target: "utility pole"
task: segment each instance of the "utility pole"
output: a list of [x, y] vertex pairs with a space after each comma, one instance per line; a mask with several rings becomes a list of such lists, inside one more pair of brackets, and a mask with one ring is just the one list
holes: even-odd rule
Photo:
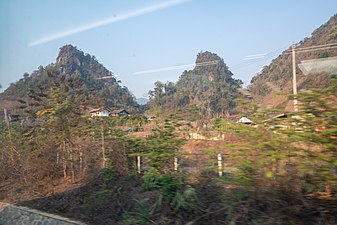
[[293, 99], [294, 103], [294, 111], [296, 112], [298, 111], [298, 107], [297, 92], [297, 84], [296, 71], [296, 67], [295, 50], [295, 45], [293, 42], [292, 47], [292, 59], [293, 75], [293, 87], [294, 101]]

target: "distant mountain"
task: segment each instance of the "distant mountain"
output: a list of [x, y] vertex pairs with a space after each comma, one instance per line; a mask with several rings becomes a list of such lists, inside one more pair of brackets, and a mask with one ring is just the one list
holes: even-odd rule
[[[27, 99], [31, 92], [42, 91], [48, 92], [53, 82], [50, 74], [54, 74], [63, 82], [77, 80], [80, 84], [77, 85], [83, 93], [82, 95], [87, 101], [89, 107], [98, 107], [102, 105], [106, 105], [115, 108], [124, 108], [133, 111], [137, 111], [138, 104], [133, 96], [126, 87], [121, 87], [119, 83], [110, 71], [97, 61], [95, 57], [88, 54], [84, 54], [84, 52], [71, 45], [66, 45], [61, 47], [55, 63], [50, 64], [45, 67], [41, 66], [30, 74], [25, 73], [21, 79], [15, 83], [11, 84], [4, 92], [0, 94], [0, 103], [5, 103], [6, 107], [11, 110], [18, 111], [17, 106], [18, 106], [17, 101], [20, 99], [24, 100]], [[4, 104], [1, 104], [0, 110], [3, 111]]]
[[136, 102], [140, 105], [146, 105], [147, 104], [149, 100], [145, 98], [136, 98]]
[[[271, 64], [263, 68], [262, 72], [253, 77], [248, 88], [255, 101], [259, 103], [262, 108], [266, 108], [271, 107], [292, 110], [292, 104], [287, 100], [287, 96], [292, 93], [292, 62], [291, 47], [288, 49], [271, 62]], [[324, 47], [317, 51], [313, 51], [309, 49], [306, 51], [297, 53], [296, 55], [297, 69], [296, 67], [298, 85], [298, 89], [320, 88], [329, 85], [330, 74], [323, 72], [304, 75], [298, 65], [302, 60], [319, 59], [337, 56], [337, 48], [332, 48]], [[328, 22], [324, 24], [313, 32], [311, 37], [305, 39], [297, 44], [295, 48], [305, 48], [315, 46], [337, 43], [337, 15], [335, 15], [330, 18]]]
[[201, 52], [197, 55], [195, 69], [188, 71], [184, 71], [176, 83], [170, 82], [164, 83], [156, 81], [154, 90], [149, 92], [151, 98], [149, 104], [151, 109], [154, 110], [160, 108], [163, 113], [174, 112], [179, 109], [194, 106], [196, 106], [201, 114], [205, 116], [213, 117], [231, 112], [235, 106], [235, 99], [241, 95], [238, 90], [243, 81], [232, 78], [233, 75], [224, 62], [219, 56], [213, 53], [207, 51], [205, 52]]

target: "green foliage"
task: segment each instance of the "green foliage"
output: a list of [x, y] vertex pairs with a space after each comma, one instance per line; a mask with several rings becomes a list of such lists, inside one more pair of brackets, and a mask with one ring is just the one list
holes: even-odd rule
[[247, 191], [241, 190], [234, 190], [230, 192], [231, 193], [225, 194], [223, 195], [222, 198], [227, 204], [232, 204], [240, 201], [248, 196], [248, 195]]
[[214, 121], [213, 125], [213, 129], [216, 130], [223, 130], [225, 129], [226, 121], [224, 119], [220, 118], [216, 118]]
[[146, 190], [160, 190], [161, 195], [166, 199], [167, 199], [171, 207], [174, 211], [178, 211], [179, 209], [194, 208], [197, 202], [197, 197], [194, 188], [189, 185], [185, 185], [183, 177], [179, 174], [168, 174], [160, 175], [156, 170], [152, 169], [147, 172], [143, 177], [143, 188]]
[[237, 106], [236, 109], [240, 114], [240, 116], [248, 116], [252, 115], [256, 112], [258, 108], [256, 104], [254, 104], [250, 101], [246, 99], [240, 98], [239, 98], [235, 100]]
[[181, 124], [174, 115], [172, 115], [166, 119], [162, 127], [153, 129], [152, 135], [148, 137], [145, 143], [146, 151], [146, 155], [150, 161], [149, 165], [155, 168], [159, 171], [165, 173], [173, 170], [174, 157], [177, 157], [179, 154], [179, 150], [184, 142], [183, 138], [178, 137], [175, 130], [179, 128]]
[[100, 190], [95, 192], [94, 194], [95, 198], [103, 198], [110, 197], [112, 194], [112, 190], [110, 189], [102, 189]]
[[136, 208], [133, 212], [129, 212], [124, 215], [124, 221], [126, 224], [133, 225], [147, 225], [152, 222], [150, 218], [151, 214], [151, 212], [150, 207], [146, 204], [142, 202], [137, 201], [138, 204]]
[[101, 171], [104, 184], [109, 184], [113, 182], [116, 178], [116, 174], [114, 169], [112, 168], [103, 168], [102, 171]]
[[160, 182], [159, 184], [159, 180], [158, 180], [160, 176], [158, 172], [153, 168], [152, 168], [144, 174], [143, 178], [143, 182], [142, 187], [146, 190], [151, 190], [159, 188]]
[[[320, 89], [314, 89], [309, 92], [300, 93], [298, 97], [300, 104], [300, 108], [299, 112], [290, 114], [286, 117], [265, 120], [266, 124], [243, 132], [237, 132], [241, 139], [241, 143], [233, 145], [228, 145], [232, 152], [231, 159], [233, 163], [238, 170], [235, 174], [236, 177], [253, 182], [256, 187], [265, 182], [265, 187], [268, 185], [277, 185], [306, 193], [313, 193], [321, 191], [325, 188], [325, 191], [330, 194], [336, 191], [337, 177], [336, 171], [337, 159], [337, 108], [335, 103], [337, 99], [337, 82], [333, 80], [331, 87]], [[263, 114], [268, 116], [268, 111]]]
[[212, 183], [219, 185], [231, 185], [248, 186], [252, 186], [252, 183], [248, 181], [247, 177], [237, 176], [239, 177], [234, 177], [231, 173], [227, 173], [227, 174], [221, 177], [216, 178]]
[[177, 191], [171, 201], [170, 205], [172, 209], [176, 212], [177, 212], [181, 209], [186, 209], [188, 208], [195, 209], [197, 202], [197, 196], [194, 188], [189, 185], [187, 185], [181, 190]]
[[255, 164], [254, 163], [251, 159], [245, 159], [247, 160], [242, 160], [236, 164], [238, 169], [238, 174], [237, 172], [238, 179], [246, 181], [250, 182], [249, 181], [255, 178], [256, 170], [257, 169]]

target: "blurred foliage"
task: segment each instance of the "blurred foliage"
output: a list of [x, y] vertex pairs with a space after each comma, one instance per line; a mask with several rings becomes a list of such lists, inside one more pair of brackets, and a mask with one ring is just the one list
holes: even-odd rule
[[[336, 105], [337, 95], [337, 84], [336, 80], [331, 80], [332, 85], [326, 88], [320, 89], [313, 89], [307, 92], [302, 92], [297, 96], [300, 103], [300, 108], [299, 112], [287, 113], [286, 116], [276, 117], [266, 120], [258, 126], [252, 127], [241, 125], [236, 125], [234, 132], [238, 134], [241, 139], [240, 143], [226, 146], [231, 149], [231, 161], [238, 170], [234, 175], [239, 179], [244, 179], [253, 183], [256, 188], [272, 186], [290, 189], [305, 193], [315, 193], [323, 191], [329, 194], [335, 194], [337, 185], [337, 116], [337, 109]], [[259, 111], [258, 116], [274, 115], [271, 110], [261, 113]]]

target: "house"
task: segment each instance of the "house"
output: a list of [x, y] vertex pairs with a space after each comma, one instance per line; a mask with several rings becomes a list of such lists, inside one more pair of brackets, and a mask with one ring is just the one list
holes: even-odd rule
[[90, 110], [89, 112], [91, 116], [111, 116], [112, 112], [113, 112], [109, 107], [105, 106], [95, 109]]
[[252, 125], [253, 123], [254, 122], [249, 119], [245, 117], [240, 118], [237, 122], [238, 123], [239, 123]]
[[128, 116], [130, 113], [124, 109], [119, 109], [121, 110], [114, 110], [111, 112], [111, 116], [118, 117], [124, 116]]

